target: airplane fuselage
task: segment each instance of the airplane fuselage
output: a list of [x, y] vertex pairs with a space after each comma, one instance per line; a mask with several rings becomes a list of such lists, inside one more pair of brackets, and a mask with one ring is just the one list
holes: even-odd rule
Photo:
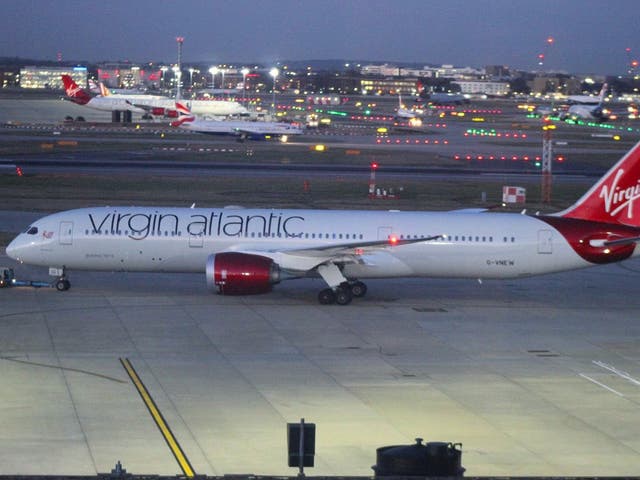
[[[137, 113], [143, 114], [148, 112], [148, 109], [157, 108], [163, 108], [167, 110], [175, 110], [175, 100], [164, 97], [142, 96], [135, 96], [123, 95], [119, 96], [111, 95], [104, 97], [93, 97], [85, 106], [98, 110], [104, 111], [127, 110]], [[222, 116], [246, 113], [246, 108], [236, 102], [216, 100], [195, 100], [187, 103], [191, 106], [191, 110], [194, 114], [205, 115], [218, 115]], [[139, 105], [147, 107], [147, 109], [137, 106], [135, 105]]]
[[302, 129], [293, 125], [281, 122], [246, 121], [224, 120], [197, 120], [181, 123], [180, 128], [206, 134], [233, 135], [237, 136], [239, 135], [260, 136], [273, 135], [277, 136], [286, 135], [298, 135], [303, 133]]
[[[586, 267], [594, 264], [620, 260], [636, 254], [634, 245], [625, 247], [625, 251], [609, 252], [597, 243], [612, 237], [610, 224], [598, 229], [599, 224], [555, 217], [534, 217], [518, 214], [488, 213], [344, 211], [299, 210], [151, 208], [145, 207], [111, 208], [106, 207], [73, 210], [47, 216], [33, 224], [29, 233], [20, 234], [6, 250], [10, 256], [26, 263], [50, 267], [87, 270], [167, 272], [204, 272], [207, 257], [214, 253], [229, 251], [256, 252], [271, 258], [284, 270], [292, 273], [309, 271], [324, 261], [321, 250], [336, 246], [345, 247], [344, 275], [349, 278], [374, 278], [419, 276], [461, 278], [515, 278]], [[376, 249], [360, 249], [359, 244], [392, 238], [400, 242]], [[320, 252], [310, 256], [298, 255], [297, 251], [315, 249]], [[626, 233], [633, 227], [618, 227]], [[581, 250], [586, 237], [589, 244]], [[416, 243], [402, 244], [405, 239]]]

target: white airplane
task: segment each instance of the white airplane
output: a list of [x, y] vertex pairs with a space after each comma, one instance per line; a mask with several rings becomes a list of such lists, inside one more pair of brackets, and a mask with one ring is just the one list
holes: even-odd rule
[[[62, 78], [67, 98], [77, 104], [103, 111], [130, 111], [136, 113], [173, 118], [178, 118], [178, 113], [175, 109], [175, 100], [170, 98], [151, 95], [112, 95], [92, 97], [89, 92], [77, 85], [69, 75], [63, 75]], [[223, 116], [247, 113], [247, 109], [237, 102], [213, 100], [194, 100], [189, 103], [194, 114]]]
[[574, 205], [557, 214], [536, 216], [468, 210], [445, 212], [357, 211], [219, 208], [105, 207], [76, 209], [49, 215], [35, 222], [7, 246], [7, 255], [20, 262], [49, 267], [59, 291], [70, 287], [67, 272], [74, 269], [84, 270], [205, 273], [209, 288], [221, 294], [247, 295], [269, 292], [274, 284], [286, 279], [305, 277], [321, 277], [328, 285], [318, 295], [320, 303], [347, 304], [366, 293], [364, 278], [428, 277], [490, 279], [516, 278], [576, 269], [621, 261], [639, 255], [636, 245], [640, 237], [640, 141]]
[[461, 94], [448, 93], [436, 92], [430, 93], [424, 93], [420, 96], [429, 103], [436, 105], [460, 105], [469, 103], [469, 99]]
[[569, 95], [566, 99], [566, 103], [571, 105], [575, 104], [592, 105], [596, 105], [601, 103], [601, 99], [609, 86], [605, 83], [601, 86], [601, 90], [597, 96], [591, 95]]
[[241, 120], [205, 120], [199, 119], [184, 105], [179, 102], [175, 102], [175, 108], [179, 115], [179, 119], [170, 123], [172, 126], [204, 134], [225, 135], [235, 136], [241, 141], [245, 139], [263, 140], [269, 138], [278, 138], [285, 143], [288, 139], [289, 135], [299, 135], [303, 133], [303, 129], [297, 126], [288, 123], [280, 122], [255, 121]]
[[107, 87], [103, 82], [99, 82], [96, 84], [93, 80], [89, 79], [88, 82], [89, 87], [89, 91], [91, 94], [103, 96], [116, 95], [138, 96], [142, 95], [146, 98], [153, 97], [162, 98], [166, 98], [168, 97], [156, 96], [152, 95], [145, 92], [139, 89], [112, 89]]
[[604, 83], [598, 97], [589, 97], [593, 100], [589, 102], [578, 103], [571, 105], [567, 111], [563, 116], [563, 119], [571, 119], [575, 120], [579, 119], [590, 120], [594, 120], [598, 122], [603, 122], [609, 120], [609, 115], [608, 111], [604, 109], [603, 104], [605, 95], [607, 88], [607, 83]]
[[401, 99], [401, 95], [399, 93], [398, 97], [399, 101], [398, 107], [396, 113], [396, 117], [401, 118], [407, 119], [411, 119], [420, 118], [424, 116], [424, 110], [420, 109], [412, 109], [408, 108], [403, 104]]

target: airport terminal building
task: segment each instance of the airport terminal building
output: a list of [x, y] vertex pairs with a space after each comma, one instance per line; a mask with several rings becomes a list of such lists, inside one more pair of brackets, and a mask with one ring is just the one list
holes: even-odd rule
[[87, 68], [79, 66], [73, 67], [30, 66], [26, 66], [20, 69], [20, 87], [27, 89], [50, 89], [55, 90], [64, 88], [62, 82], [61, 76], [66, 74], [71, 76], [78, 85], [87, 85]]

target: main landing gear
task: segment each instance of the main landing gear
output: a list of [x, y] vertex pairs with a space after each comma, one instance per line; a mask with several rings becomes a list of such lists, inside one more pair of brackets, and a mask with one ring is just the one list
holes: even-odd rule
[[318, 300], [320, 304], [326, 305], [335, 303], [339, 305], [346, 305], [350, 303], [354, 297], [363, 297], [367, 291], [367, 285], [360, 281], [352, 281], [350, 282], [344, 282], [334, 289], [332, 288], [327, 288], [320, 291], [318, 295]]

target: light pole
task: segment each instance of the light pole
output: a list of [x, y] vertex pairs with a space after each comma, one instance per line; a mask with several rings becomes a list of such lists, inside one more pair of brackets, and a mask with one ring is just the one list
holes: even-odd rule
[[176, 99], [181, 100], [181, 86], [182, 64], [181, 62], [182, 58], [182, 50], [184, 39], [185, 38], [179, 35], [176, 39], [178, 47], [178, 52], [177, 73], [177, 77], [178, 83], [177, 81]]
[[224, 88], [225, 88], [224, 83], [224, 79], [225, 69], [220, 69], [221, 75], [221, 84], [223, 99], [225, 95]]
[[275, 118], [276, 114], [275, 101], [276, 83], [279, 72], [278, 68], [273, 67], [270, 71], [269, 73], [273, 78], [273, 84], [272, 99], [272, 103], [273, 115]]
[[176, 83], [176, 99], [179, 100], [181, 99], [181, 73], [182, 73], [179, 67], [175, 65], [172, 69], [174, 74], [174, 76]]
[[214, 89], [215, 89], [215, 76], [218, 72], [218, 68], [214, 66], [209, 69], [209, 73], [211, 74], [212, 78], [212, 84], [211, 88]]
[[164, 89], [165, 87], [165, 75], [169, 67], [163, 66], [160, 68], [161, 74], [161, 88]]
[[243, 76], [243, 84], [242, 82], [243, 88], [243, 103], [245, 106], [246, 108], [246, 77], [249, 72], [249, 69], [245, 68], [244, 67], [241, 71], [241, 72]]
[[192, 91], [193, 89], [193, 74], [195, 70], [195, 68], [191, 67], [188, 70], [190, 74], [190, 87]]

